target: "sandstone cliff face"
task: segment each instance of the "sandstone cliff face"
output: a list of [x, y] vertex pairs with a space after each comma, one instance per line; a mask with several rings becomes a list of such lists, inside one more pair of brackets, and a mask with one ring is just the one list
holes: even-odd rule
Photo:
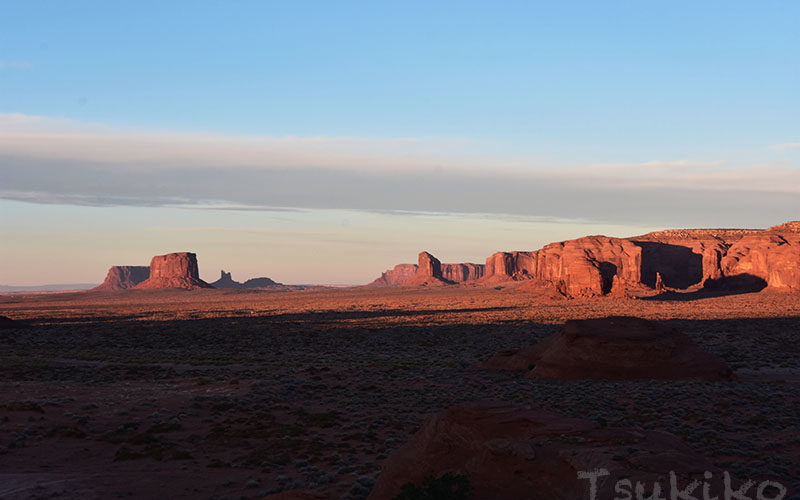
[[642, 249], [628, 240], [598, 236], [589, 236], [579, 239], [550, 244], [537, 251], [527, 252], [496, 253], [488, 258], [486, 264], [486, 281], [534, 279], [553, 284], [564, 294], [571, 297], [604, 295], [610, 292], [616, 276], [618, 281], [636, 283], [640, 281]]
[[150, 270], [149, 266], [111, 266], [103, 283], [92, 290], [99, 291], [112, 291], [132, 288], [149, 278]]
[[479, 280], [484, 274], [485, 266], [481, 264], [467, 263], [442, 263], [434, 256], [427, 252], [421, 252], [418, 257], [418, 264], [400, 264], [382, 274], [383, 275], [368, 285], [373, 286], [412, 285], [459, 283]]
[[777, 290], [800, 291], [800, 222], [790, 222], [766, 230], [724, 229], [661, 231], [624, 239], [592, 236], [551, 244], [532, 252], [499, 252], [487, 258], [483, 282], [494, 283], [503, 281], [532, 279], [554, 286], [566, 297], [587, 297], [610, 294], [625, 296], [626, 290], [647, 288], [659, 291], [697, 289], [707, 286], [756, 291], [766, 287]]
[[133, 288], [142, 289], [173, 288], [189, 289], [202, 288], [212, 288], [209, 284], [200, 279], [196, 257], [195, 253], [181, 252], [152, 257], [149, 278], [145, 281], [138, 284]]
[[400, 285], [413, 278], [417, 271], [418, 266], [415, 264], [398, 264], [392, 269], [386, 271], [378, 278], [367, 286], [393, 286]]
[[483, 277], [485, 266], [480, 264], [468, 263], [448, 264], [446, 263], [441, 265], [442, 267], [442, 277], [447, 281], [457, 283], [477, 280]]

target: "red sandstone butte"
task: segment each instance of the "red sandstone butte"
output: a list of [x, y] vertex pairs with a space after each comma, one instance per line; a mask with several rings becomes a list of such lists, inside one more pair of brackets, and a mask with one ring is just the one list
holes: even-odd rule
[[209, 284], [200, 279], [196, 255], [188, 252], [181, 252], [152, 257], [150, 268], [150, 275], [147, 280], [135, 286], [136, 289], [150, 289], [173, 288], [185, 289], [212, 288]]
[[487, 258], [482, 282], [487, 284], [508, 281], [532, 280], [555, 287], [566, 297], [590, 297], [611, 294], [624, 297], [627, 291], [651, 290], [660, 292], [670, 290], [698, 290], [704, 288], [726, 288], [744, 291], [758, 291], [762, 289], [789, 291], [800, 291], [800, 222], [789, 222], [766, 230], [744, 229], [700, 229], [659, 231], [631, 238], [613, 238], [602, 236], [590, 236], [547, 245], [540, 250], [528, 252], [498, 252]]
[[679, 380], [688, 379], [717, 381], [734, 380], [734, 376], [731, 369], [720, 359], [702, 350], [686, 335], [655, 322], [633, 317], [609, 317], [583, 320], [570, 320], [553, 336], [516, 352], [504, 351], [480, 364], [481, 368], [528, 371], [526, 377], [562, 380], [596, 379], [619, 380], [649, 379], [654, 380]]
[[415, 264], [398, 264], [392, 269], [383, 272], [381, 276], [369, 284], [368, 286], [393, 286], [402, 284], [413, 278], [417, 271], [418, 266]]
[[400, 264], [382, 274], [380, 277], [367, 286], [417, 285], [448, 284], [476, 281], [484, 275], [485, 266], [481, 264], [467, 263], [442, 263], [430, 253], [423, 251], [418, 255], [418, 264]]
[[132, 288], [148, 279], [150, 274], [150, 268], [147, 266], [111, 266], [103, 283], [92, 290], [99, 291], [112, 291]]
[[474, 403], [448, 409], [427, 417], [422, 427], [410, 441], [393, 452], [382, 466], [382, 471], [368, 498], [374, 500], [396, 498], [405, 483], [419, 484], [427, 477], [439, 477], [446, 473], [466, 476], [469, 482], [470, 499], [538, 499], [569, 500], [589, 498], [589, 479], [579, 479], [578, 473], [604, 469], [609, 473], [597, 480], [597, 498], [614, 498], [616, 482], [627, 478], [647, 484], [647, 490], [652, 491], [654, 482], [659, 481], [663, 490], [669, 487], [670, 470], [674, 472], [681, 486], [697, 479], [702, 483], [704, 471], [712, 472], [713, 476], [708, 482], [714, 492], [722, 490], [722, 473], [707, 460], [693, 451], [675, 436], [666, 432], [601, 427], [591, 421], [566, 417], [541, 410], [514, 406], [504, 403]]

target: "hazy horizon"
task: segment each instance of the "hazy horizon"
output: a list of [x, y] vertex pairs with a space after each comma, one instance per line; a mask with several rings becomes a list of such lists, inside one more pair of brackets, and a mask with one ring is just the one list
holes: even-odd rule
[[546, 243], [588, 235], [631, 236], [659, 229], [705, 227], [767, 227], [800, 218], [800, 62], [799, 3], [755, 4], [744, 2], [672, 3], [668, 5], [577, 2], [554, 4], [513, 3], [502, 5], [405, 3], [400, 6], [356, 2], [296, 4], [245, 2], [235, 4], [143, 2], [128, 6], [89, 1], [66, 4], [9, 4], [0, 20], [0, 284], [17, 285], [100, 282], [112, 265], [148, 265], [151, 256], [178, 251], [196, 252], [203, 280], [215, 281], [223, 268], [239, 281], [262, 275], [284, 283], [366, 284], [397, 263], [415, 263], [418, 251], [428, 250], [445, 262], [480, 262], [497, 250], [536, 250]]

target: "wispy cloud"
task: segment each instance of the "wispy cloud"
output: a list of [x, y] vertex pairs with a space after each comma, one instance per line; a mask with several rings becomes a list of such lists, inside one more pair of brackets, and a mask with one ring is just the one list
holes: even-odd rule
[[790, 143], [786, 143], [776, 144], [770, 147], [773, 149], [780, 150], [800, 149], [800, 142], [788, 142]]
[[84, 205], [175, 206], [222, 210], [349, 209], [379, 212], [513, 214], [517, 216], [635, 222], [662, 220], [672, 215], [690, 218], [699, 214], [713, 221], [720, 214], [749, 214], [785, 218], [800, 208], [800, 169], [766, 163], [735, 167], [719, 161], [669, 160], [632, 163], [562, 164], [545, 163], [534, 156], [487, 155], [480, 147], [463, 140], [428, 138], [302, 137], [259, 137], [128, 130], [53, 118], [8, 114], [0, 116], [0, 198], [33, 202]]

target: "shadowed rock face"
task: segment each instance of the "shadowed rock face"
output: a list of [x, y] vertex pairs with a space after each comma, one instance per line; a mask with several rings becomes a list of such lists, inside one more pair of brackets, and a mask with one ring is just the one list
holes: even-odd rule
[[282, 283], [278, 283], [267, 277], [252, 278], [243, 283], [238, 282], [232, 279], [231, 274], [222, 270], [220, 279], [210, 284], [215, 288], [224, 289], [266, 289], [270, 288], [283, 287]]
[[196, 255], [188, 252], [181, 252], [152, 257], [149, 278], [145, 281], [138, 284], [133, 288], [142, 289], [179, 288], [185, 289], [212, 288], [209, 284], [200, 279]]
[[480, 365], [484, 368], [528, 371], [526, 377], [565, 380], [594, 379], [622, 380], [648, 379], [655, 380], [677, 380], [686, 379], [709, 380], [734, 380], [732, 370], [721, 360], [699, 348], [688, 336], [654, 322], [633, 317], [610, 317], [585, 320], [570, 320], [552, 337], [516, 352], [502, 352]]
[[394, 452], [385, 463], [369, 498], [379, 500], [395, 498], [404, 483], [420, 484], [426, 476], [438, 477], [447, 472], [457, 475], [466, 475], [470, 485], [470, 499], [517, 499], [534, 498], [568, 500], [589, 498], [589, 479], [578, 479], [578, 472], [605, 468], [609, 475], [597, 478], [597, 498], [615, 498], [615, 486], [619, 480], [626, 478], [647, 484], [647, 491], [652, 492], [654, 481], [661, 481], [662, 489], [669, 486], [669, 472], [674, 471], [682, 487], [695, 479], [703, 480], [704, 471], [712, 472], [711, 492], [723, 492], [722, 473], [705, 459], [694, 452], [674, 435], [662, 432], [614, 428], [601, 428], [590, 421], [565, 417], [540, 410], [518, 407], [502, 403], [478, 403], [451, 408], [428, 417], [421, 428], [410, 441]]
[[150, 274], [150, 268], [147, 266], [112, 266], [109, 270], [103, 283], [92, 290], [101, 291], [112, 291], [132, 288], [148, 279]]
[[221, 270], [221, 277], [217, 281], [210, 283], [214, 288], [225, 289], [237, 289], [242, 287], [242, 284], [232, 279], [231, 273]]

